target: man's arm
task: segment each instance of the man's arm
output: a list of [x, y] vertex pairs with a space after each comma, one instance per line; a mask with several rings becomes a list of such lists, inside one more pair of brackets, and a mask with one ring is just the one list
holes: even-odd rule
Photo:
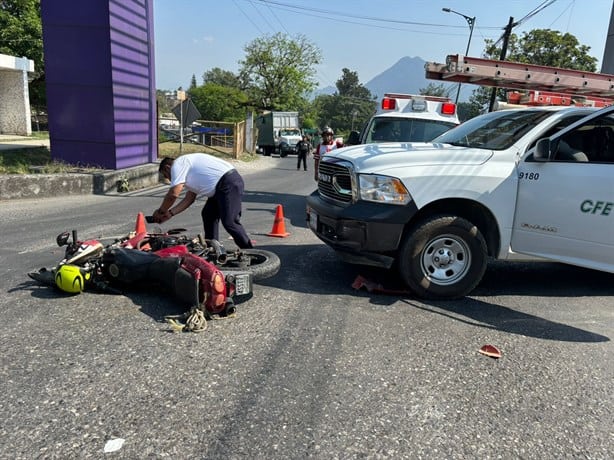
[[189, 207], [193, 204], [197, 196], [194, 192], [188, 191], [185, 196], [176, 206], [172, 208], [171, 215], [173, 216], [183, 211]]
[[181, 193], [184, 187], [184, 184], [178, 184], [170, 188], [165, 196], [162, 203], [158, 209], [153, 213], [154, 222], [161, 223], [169, 219], [170, 219], [171, 215], [168, 211], [174, 203]]

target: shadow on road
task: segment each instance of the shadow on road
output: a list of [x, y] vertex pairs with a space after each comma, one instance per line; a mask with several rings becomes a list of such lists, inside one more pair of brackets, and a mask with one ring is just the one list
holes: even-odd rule
[[[552, 321], [484, 300], [490, 297], [495, 298], [502, 295], [515, 296], [564, 298], [591, 296], [610, 296], [614, 294], [612, 275], [581, 268], [552, 263], [532, 262], [496, 262], [491, 264], [482, 283], [470, 297], [448, 301], [427, 301], [418, 299], [409, 293], [401, 295], [389, 295], [353, 289], [352, 285], [358, 274], [391, 290], [399, 291], [407, 290], [396, 275], [390, 271], [346, 264], [336, 258], [333, 251], [322, 245], [292, 246], [285, 245], [267, 249], [277, 252], [282, 262], [282, 269], [276, 277], [259, 282], [265, 285], [287, 290], [324, 295], [344, 294], [362, 297], [377, 305], [391, 305], [400, 301], [409, 306], [440, 315], [482, 328], [493, 329], [509, 333], [550, 340], [576, 342], [605, 342], [610, 338], [575, 327]], [[316, 283], [296, 283], [297, 272], [312, 273], [317, 279]]]
[[[371, 304], [396, 308], [399, 303], [477, 327], [548, 340], [572, 342], [606, 342], [611, 338], [575, 327], [549, 320], [489, 301], [503, 295], [510, 296], [543, 297], [551, 298], [555, 301], [562, 301], [566, 298], [612, 296], [614, 292], [611, 274], [559, 264], [538, 262], [529, 263], [509, 262], [492, 262], [483, 281], [471, 296], [451, 301], [426, 301], [417, 299], [409, 293], [390, 295], [354, 289], [352, 285], [358, 274], [389, 289], [401, 291], [405, 288], [393, 272], [374, 268], [346, 264], [337, 258], [333, 251], [321, 244], [305, 245], [280, 244], [258, 247], [275, 252], [281, 259], [281, 270], [276, 276], [256, 282], [260, 285], [317, 296], [342, 295], [363, 298]], [[130, 289], [124, 294], [146, 314], [158, 322], [163, 322], [165, 315], [182, 313], [186, 307], [177, 302], [172, 295], [158, 290]], [[32, 281], [26, 281], [8, 290], [9, 293], [17, 290], [30, 291], [31, 296], [51, 302], [60, 301], [67, 296], [51, 287], [40, 286]]]

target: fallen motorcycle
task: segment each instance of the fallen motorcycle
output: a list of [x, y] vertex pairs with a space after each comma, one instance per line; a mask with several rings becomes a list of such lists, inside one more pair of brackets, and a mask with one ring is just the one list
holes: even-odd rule
[[64, 257], [55, 267], [28, 273], [29, 277], [42, 284], [55, 286], [66, 292], [78, 293], [84, 290], [94, 290], [121, 294], [125, 289], [137, 286], [159, 286], [190, 308], [182, 318], [187, 320], [185, 325], [171, 321], [172, 325], [185, 330], [204, 330], [206, 319], [213, 315], [227, 316], [235, 311], [234, 298], [252, 295], [252, 280], [258, 280], [274, 276], [279, 270], [280, 260], [273, 252], [254, 249], [239, 250], [228, 252], [221, 243], [215, 240], [206, 240], [201, 237], [191, 238], [181, 233], [184, 229], [176, 229], [165, 232], [150, 233], [139, 227], [139, 218], [137, 218], [137, 232], [115, 239], [106, 245], [97, 240], [79, 241], [76, 231], [61, 233], [55, 240], [60, 247], [66, 246]]

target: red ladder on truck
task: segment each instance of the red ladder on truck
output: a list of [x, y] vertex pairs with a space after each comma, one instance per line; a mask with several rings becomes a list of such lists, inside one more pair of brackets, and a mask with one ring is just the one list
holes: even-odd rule
[[461, 55], [448, 55], [445, 64], [430, 62], [425, 64], [426, 78], [450, 82], [456, 82], [512, 89], [532, 91], [535, 105], [539, 102], [539, 92], [546, 92], [550, 98], [555, 96], [572, 95], [580, 96], [588, 103], [582, 104], [599, 106], [608, 105], [612, 103], [609, 99], [614, 97], [614, 75], [588, 72], [583, 71], [505, 61], [469, 57]]

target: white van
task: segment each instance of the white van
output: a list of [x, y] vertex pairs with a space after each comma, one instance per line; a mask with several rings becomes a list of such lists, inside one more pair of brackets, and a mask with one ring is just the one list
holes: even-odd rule
[[369, 121], [361, 133], [351, 132], [346, 145], [351, 145], [390, 142], [426, 142], [430, 141], [444, 132], [460, 124], [455, 104], [448, 98], [431, 96], [392, 93], [386, 93], [382, 99], [378, 111]]

